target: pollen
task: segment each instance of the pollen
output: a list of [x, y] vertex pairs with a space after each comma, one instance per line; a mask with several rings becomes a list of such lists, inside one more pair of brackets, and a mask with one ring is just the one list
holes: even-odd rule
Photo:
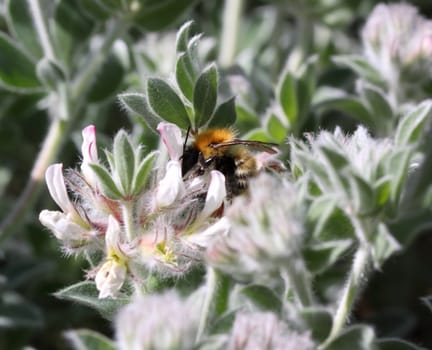
[[211, 145], [215, 145], [231, 141], [235, 139], [235, 134], [232, 130], [225, 128], [219, 128], [215, 129], [209, 129], [202, 132], [196, 135], [195, 140], [193, 144], [203, 155], [206, 160], [211, 157], [220, 156], [219, 152], [224, 152], [221, 150], [217, 150], [211, 147]]

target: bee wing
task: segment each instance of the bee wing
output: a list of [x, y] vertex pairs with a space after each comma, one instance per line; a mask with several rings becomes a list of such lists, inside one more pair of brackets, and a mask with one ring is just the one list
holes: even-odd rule
[[273, 147], [277, 147], [278, 145], [274, 143], [257, 141], [253, 141], [237, 139], [233, 139], [235, 140], [216, 144], [210, 146], [215, 149], [232, 146], [238, 145], [242, 145], [252, 149], [258, 151], [266, 152], [270, 154], [277, 154], [277, 150]]

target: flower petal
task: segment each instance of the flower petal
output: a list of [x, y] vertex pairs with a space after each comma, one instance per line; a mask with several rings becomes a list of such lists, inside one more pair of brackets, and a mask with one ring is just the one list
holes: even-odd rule
[[162, 140], [166, 147], [171, 160], [178, 161], [183, 153], [183, 142], [180, 129], [177, 125], [170, 123], [164, 122], [158, 123], [157, 129], [161, 136]]
[[55, 235], [57, 239], [64, 241], [82, 241], [89, 237], [87, 230], [72, 220], [69, 215], [56, 211], [44, 210], [40, 213], [39, 218], [40, 222], [51, 231]]
[[181, 166], [180, 162], [171, 160], [167, 164], [166, 169], [166, 173], [163, 179], [159, 183], [156, 195], [156, 203], [158, 207], [165, 207], [171, 205], [179, 196], [183, 194], [184, 190], [184, 184], [182, 179], [181, 170]]
[[222, 217], [222, 218], [202, 231], [198, 233], [186, 236], [187, 241], [194, 243], [202, 247], [207, 247], [212, 240], [216, 237], [223, 236], [227, 235], [229, 231], [231, 226], [230, 221], [226, 217]]
[[200, 215], [201, 218], [205, 218], [208, 217], [221, 206], [226, 196], [225, 177], [222, 173], [216, 170], [212, 170], [210, 174], [211, 176], [210, 183], [206, 197], [205, 205]]
[[108, 218], [108, 225], [105, 237], [105, 240], [108, 252], [112, 251], [115, 255], [119, 256], [123, 255], [120, 249], [119, 250], [119, 245], [121, 237], [121, 228], [119, 223], [111, 214]]
[[126, 278], [126, 271], [127, 273], [126, 265], [113, 259], [108, 259], [102, 266], [97, 273], [95, 279], [96, 286], [99, 291], [99, 298], [116, 297], [122, 286]]
[[54, 164], [48, 167], [45, 174], [45, 178], [47, 186], [51, 196], [64, 213], [75, 213], [75, 209], [72, 203], [69, 198], [63, 176], [62, 169], [62, 163], [57, 163], [59, 164]]

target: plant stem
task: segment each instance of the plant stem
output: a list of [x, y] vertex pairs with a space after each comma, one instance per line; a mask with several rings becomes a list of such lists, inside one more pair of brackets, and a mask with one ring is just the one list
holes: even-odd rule
[[238, 35], [239, 33], [240, 19], [242, 12], [243, 4], [243, 0], [225, 0], [222, 28], [221, 39], [218, 59], [219, 63], [222, 68], [226, 68], [230, 66], [234, 63], [235, 56], [237, 48]]
[[29, 6], [33, 20], [34, 26], [38, 35], [39, 40], [43, 50], [45, 57], [51, 60], [55, 60], [55, 56], [53, 47], [50, 40], [45, 21], [45, 16], [43, 16], [39, 0], [28, 0]]
[[[282, 276], [284, 279], [287, 286], [289, 285], [300, 303], [302, 307], [307, 307], [313, 305], [313, 295], [312, 295], [310, 279], [307, 271], [302, 261], [298, 258], [294, 258], [289, 261], [285, 266], [284, 271], [282, 271]], [[287, 292], [290, 290], [287, 288]]]
[[0, 242], [4, 240], [10, 232], [10, 228], [19, 220], [21, 220], [27, 211], [32, 205], [37, 197], [47, 167], [56, 157], [61, 144], [65, 135], [68, 123], [64, 120], [57, 119], [52, 121], [46, 137], [34, 164], [29, 180], [19, 198], [0, 226]]
[[205, 332], [210, 321], [211, 317], [222, 314], [226, 309], [228, 300], [229, 286], [229, 280], [218, 271], [211, 267], [208, 267], [207, 272], [207, 277], [205, 294], [196, 340], [197, 344], [201, 340]]
[[362, 244], [358, 249], [355, 255], [350, 273], [343, 292], [342, 297], [333, 320], [333, 326], [329, 336], [325, 342], [320, 348], [323, 349], [338, 335], [343, 328], [352, 310], [355, 301], [360, 291], [365, 278], [364, 277], [369, 261], [370, 255], [368, 247]]
[[126, 237], [125, 237], [129, 242], [133, 240], [135, 237], [135, 231], [133, 213], [133, 203], [130, 201], [125, 200], [127, 201], [123, 201], [122, 205], [122, 214], [124, 229], [126, 233]]

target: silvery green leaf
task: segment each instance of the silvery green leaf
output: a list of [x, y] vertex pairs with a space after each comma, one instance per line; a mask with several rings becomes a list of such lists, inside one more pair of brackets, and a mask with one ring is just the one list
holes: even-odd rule
[[158, 116], [167, 121], [176, 124], [181, 128], [186, 129], [191, 125], [188, 114], [183, 103], [171, 86], [161, 79], [155, 78], [150, 78], [147, 82], [147, 97], [149, 104], [152, 109]]
[[324, 347], [323, 350], [346, 350], [350, 349], [361, 350], [379, 350], [375, 343], [375, 335], [373, 330], [371, 327], [362, 325], [354, 325], [346, 328], [340, 332], [340, 334]]
[[91, 330], [85, 329], [78, 330], [73, 330], [65, 332], [64, 336], [68, 341], [74, 350], [116, 350], [114, 343], [108, 338], [104, 335]]
[[391, 186], [391, 200], [393, 203], [397, 203], [399, 199], [402, 189], [403, 185], [408, 174], [408, 169], [410, 161], [412, 157], [412, 150], [405, 148], [400, 149], [395, 149], [389, 156], [385, 158], [383, 164], [385, 168], [386, 173], [392, 177]]
[[395, 116], [391, 105], [383, 91], [381, 89], [369, 84], [361, 84], [361, 92], [370, 110], [370, 114], [374, 116], [375, 124], [381, 133], [381, 134], [386, 135], [393, 131], [393, 124]]
[[193, 98], [193, 102], [195, 114], [195, 128], [198, 128], [207, 123], [210, 119], [213, 114], [214, 110], [216, 106], [218, 91], [218, 74], [217, 69], [215, 64], [211, 64], [201, 73], [196, 82], [194, 88]]
[[398, 125], [396, 132], [395, 140], [397, 144], [402, 145], [418, 142], [424, 130], [424, 126], [426, 122], [430, 116], [432, 107], [432, 100], [427, 100], [418, 105], [405, 115], [403, 116]]
[[100, 183], [101, 191], [105, 196], [109, 198], [114, 200], [122, 198], [122, 194], [117, 187], [110, 173], [103, 167], [96, 164], [88, 164], [95, 173]]
[[68, 33], [73, 37], [81, 40], [85, 40], [92, 32], [94, 22], [92, 21], [82, 13], [80, 8], [73, 3], [67, 0], [60, 0], [56, 2], [56, 8], [54, 16], [56, 23], [64, 29]]
[[353, 240], [349, 239], [343, 239], [339, 240], [335, 240], [317, 243], [312, 243], [306, 247], [303, 253], [308, 270], [315, 274], [321, 273], [325, 271], [333, 265], [353, 244]]
[[355, 174], [351, 174], [348, 178], [350, 186], [350, 191], [352, 202], [354, 205], [354, 210], [360, 215], [370, 215], [374, 213], [376, 209], [376, 201], [375, 192], [371, 185], [360, 176]]
[[249, 285], [240, 289], [240, 293], [244, 295], [260, 309], [262, 310], [269, 311], [279, 314], [282, 310], [282, 301], [274, 292], [274, 291], [265, 286], [261, 285]]
[[392, 179], [390, 176], [388, 176], [381, 178], [374, 186], [374, 190], [376, 194], [376, 204], [380, 207], [384, 205], [391, 199]]
[[268, 116], [266, 123], [266, 128], [267, 132], [272, 139], [277, 143], [279, 143], [283, 142], [287, 135], [288, 130], [286, 125], [284, 125], [284, 124], [278, 116], [272, 113]]
[[37, 59], [43, 57], [43, 51], [39, 41], [39, 38], [34, 27], [33, 19], [30, 11], [30, 7], [27, 1], [7, 0], [6, 5], [7, 14], [6, 19], [8, 23], [8, 26], [12, 32], [14, 37], [19, 41], [32, 56]]
[[118, 94], [118, 98], [123, 108], [124, 108], [130, 113], [136, 114], [140, 116], [149, 127], [151, 130], [155, 131], [158, 124], [164, 120], [152, 111], [148, 104], [146, 96], [144, 94], [136, 93], [124, 93], [119, 95]]
[[45, 57], [38, 62], [36, 70], [38, 77], [41, 82], [43, 82], [46, 87], [54, 91], [57, 90], [59, 84], [65, 82], [65, 75], [61, 67], [55, 62]]
[[259, 117], [252, 110], [245, 106], [240, 104], [236, 104], [235, 106], [237, 118], [237, 124], [244, 125], [246, 129], [251, 129], [259, 126]]
[[213, 116], [209, 122], [208, 127], [227, 127], [232, 125], [235, 123], [237, 116], [236, 112], [235, 97], [231, 97], [231, 98], [223, 102], [217, 107], [215, 112]]
[[190, 101], [193, 102], [193, 92], [197, 74], [192, 64], [191, 63], [190, 58], [188, 53], [181, 53], [177, 59], [176, 64], [176, 69], [175, 73], [176, 77], [176, 82], [184, 96]]
[[186, 52], [187, 50], [189, 41], [192, 36], [196, 34], [196, 27], [195, 22], [191, 20], [184, 23], [180, 28], [177, 33], [176, 40], [176, 49], [177, 53]]
[[335, 110], [343, 113], [351, 117], [352, 117], [370, 127], [375, 128], [376, 121], [372, 115], [359, 98], [347, 94], [344, 90], [327, 87], [319, 87], [316, 91], [313, 97], [312, 104], [314, 108], [316, 108], [327, 111]]
[[121, 186], [123, 195], [127, 196], [131, 194], [131, 188], [135, 173], [135, 153], [128, 136], [124, 130], [120, 130], [117, 134], [114, 139], [113, 147], [113, 151], [115, 170], [120, 181]]
[[372, 255], [374, 264], [377, 269], [381, 267], [384, 262], [394, 253], [400, 250], [401, 246], [399, 242], [395, 239], [389, 231], [386, 225], [382, 223], [378, 223], [377, 231], [372, 237]]
[[33, 92], [41, 89], [41, 85], [36, 75], [35, 65], [31, 60], [16, 44], [12, 39], [2, 32], [0, 35], [0, 50], [1, 54], [0, 71], [0, 84], [13, 91], [24, 92]]
[[306, 327], [311, 333], [312, 338], [318, 343], [322, 343], [326, 339], [330, 332], [332, 325], [333, 321], [332, 316], [329, 311], [321, 308], [313, 307], [309, 307], [301, 310], [299, 314], [300, 319], [305, 323]]
[[378, 86], [385, 87], [385, 83], [380, 74], [375, 68], [370, 65], [368, 61], [364, 57], [356, 55], [341, 55], [332, 57], [332, 61], [339, 65], [344, 66], [349, 68], [353, 71], [360, 77]]
[[119, 308], [130, 302], [129, 297], [124, 295], [122, 295], [115, 299], [109, 298], [99, 299], [98, 297], [99, 293], [94, 282], [84, 281], [85, 282], [80, 282], [65, 288], [53, 294], [58, 298], [76, 302], [82, 305], [88, 306], [93, 308], [100, 312], [102, 316], [110, 320], [115, 316]]
[[134, 23], [146, 30], [153, 31], [157, 31], [168, 27], [181, 17], [184, 13], [196, 3], [196, 0], [150, 0], [146, 1], [142, 1], [139, 11], [136, 12], [133, 19]]
[[278, 101], [281, 106], [284, 113], [291, 127], [296, 125], [298, 117], [298, 113], [297, 84], [296, 79], [290, 71], [286, 70], [282, 76], [278, 85], [277, 90], [277, 97]]
[[151, 171], [154, 160], [158, 152], [151, 152], [145, 157], [137, 167], [136, 173], [133, 180], [132, 191], [133, 194], [137, 195], [142, 192], [146, 185]]

